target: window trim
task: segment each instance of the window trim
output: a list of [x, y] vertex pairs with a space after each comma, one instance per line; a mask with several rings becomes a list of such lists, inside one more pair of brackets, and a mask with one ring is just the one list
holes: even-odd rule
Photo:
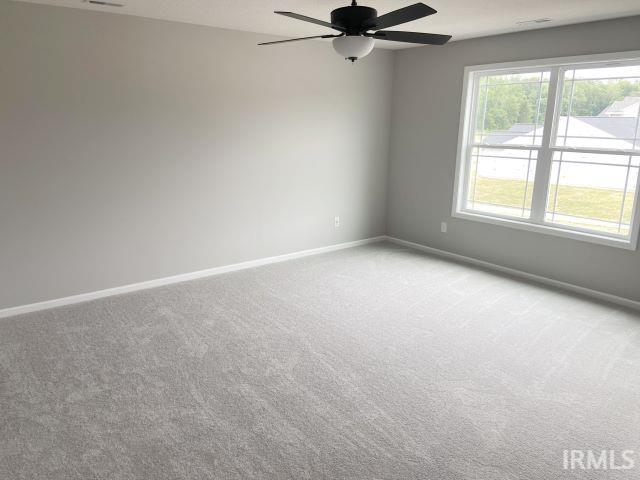
[[[559, 67], [551, 70], [547, 107], [545, 114], [545, 133], [548, 128], [551, 138], [555, 139], [554, 129], [557, 118], [553, 113], [557, 110], [561, 97], [556, 90], [563, 80], [557, 81], [557, 77], [565, 67], [586, 68], [593, 64], [616, 62], [616, 66], [621, 66], [620, 62], [640, 62], [640, 50], [623, 52], [540, 59], [469, 66], [464, 68], [463, 86], [461, 102], [452, 209], [452, 217], [551, 235], [636, 251], [640, 227], [640, 188], [636, 188], [636, 192], [630, 224], [630, 237], [600, 234], [575, 227], [566, 227], [544, 221], [544, 209], [537, 208], [538, 212], [542, 211], [542, 218], [523, 220], [495, 214], [490, 215], [463, 209], [466, 196], [466, 170], [467, 149], [471, 147], [468, 136], [473, 134], [471, 128], [475, 107], [473, 102], [474, 96], [475, 74], [508, 74], [513, 72], [522, 73], [548, 68]], [[535, 183], [538, 179], [539, 173], [548, 179], [554, 151], [558, 148], [552, 143], [545, 145], [543, 141], [542, 146], [522, 146], [517, 149], [529, 148], [538, 152]], [[545, 181], [545, 185], [534, 190], [539, 194], [532, 199], [532, 211], [534, 202], [546, 202], [549, 184]], [[562, 146], [561, 150], [573, 150]], [[549, 169], [549, 174], [545, 173], [543, 169]], [[605, 149], [603, 153], [612, 151]]]

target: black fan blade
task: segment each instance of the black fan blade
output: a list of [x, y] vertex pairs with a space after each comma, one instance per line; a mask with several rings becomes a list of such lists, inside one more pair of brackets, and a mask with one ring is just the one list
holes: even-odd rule
[[422, 44], [431, 45], [443, 45], [449, 41], [452, 37], [449, 35], [445, 35], [425, 33], [415, 32], [393, 31], [380, 31], [373, 34], [367, 36], [369, 36], [376, 39], [401, 42]]
[[298, 14], [291, 12], [279, 11], [275, 11], [274, 13], [286, 16], [292, 18], [323, 26], [334, 29], [340, 31], [346, 31], [343, 27], [327, 22], [310, 17]]
[[321, 35], [319, 36], [313, 36], [305, 37], [276, 41], [260, 43], [257, 45], [268, 45], [284, 43], [292, 42], [310, 39], [325, 38], [330, 38], [339, 37], [343, 35]]
[[416, 4], [393, 11], [374, 19], [369, 23], [365, 24], [366, 30], [379, 30], [408, 22], [428, 16], [437, 13], [436, 10], [422, 3], [416, 3]]

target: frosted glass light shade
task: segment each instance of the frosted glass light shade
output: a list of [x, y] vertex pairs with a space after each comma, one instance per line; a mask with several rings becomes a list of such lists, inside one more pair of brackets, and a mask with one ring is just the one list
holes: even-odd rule
[[363, 36], [342, 36], [334, 39], [333, 42], [333, 46], [337, 53], [347, 59], [354, 60], [368, 55], [372, 50], [375, 43], [372, 38]]

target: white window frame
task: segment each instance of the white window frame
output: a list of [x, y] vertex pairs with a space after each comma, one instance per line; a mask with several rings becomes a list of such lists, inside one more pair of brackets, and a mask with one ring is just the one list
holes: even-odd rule
[[[558, 111], [561, 96], [558, 92], [558, 84], [562, 88], [565, 69], [594, 67], [598, 64], [616, 63], [607, 66], [621, 66], [625, 63], [640, 63], [640, 51], [616, 53], [576, 56], [470, 66], [464, 68], [464, 80], [461, 107], [452, 213], [453, 217], [547, 234], [636, 251], [639, 231], [640, 188], [636, 188], [636, 194], [631, 219], [629, 236], [600, 233], [546, 222], [544, 216], [554, 151], [559, 150], [586, 153], [611, 153], [610, 149], [563, 147], [554, 148], [557, 118], [553, 113]], [[535, 186], [531, 209], [531, 219], [520, 219], [501, 215], [465, 210], [467, 166], [473, 144], [469, 141], [472, 133], [475, 106], [474, 87], [476, 78], [480, 75], [495, 74], [526, 73], [527, 69], [531, 71], [551, 70], [542, 145], [516, 147], [520, 149], [531, 149], [537, 151], [537, 164], [534, 182]], [[640, 151], [619, 150], [616, 152], [640, 155]]]

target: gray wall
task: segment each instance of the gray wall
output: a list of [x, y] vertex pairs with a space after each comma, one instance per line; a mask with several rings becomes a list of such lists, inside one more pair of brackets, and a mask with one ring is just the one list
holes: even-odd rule
[[[442, 48], [409, 49], [394, 54], [381, 51], [349, 66], [326, 44], [312, 42], [270, 48], [254, 46], [266, 36], [145, 19], [0, 0], [0, 309], [252, 259], [388, 233], [401, 238], [638, 300], [640, 296], [640, 253], [450, 218], [463, 69], [467, 65], [559, 56], [640, 49], [640, 17], [456, 42]], [[392, 121], [390, 166], [387, 161], [390, 117]], [[449, 233], [440, 234], [440, 221], [449, 221]], [[342, 227], [333, 228], [333, 215], [341, 215]], [[393, 80], [393, 111], [390, 115]]]
[[[0, 308], [40, 301], [252, 259], [385, 234], [388, 144], [393, 54], [379, 51], [352, 66], [335, 54], [329, 43], [309, 42], [277, 47], [256, 47], [266, 36], [131, 17], [0, 0]], [[342, 227], [334, 229], [334, 215], [341, 216]]]
[[[443, 48], [425, 48], [404, 50], [397, 54], [395, 70], [389, 186], [388, 233], [393, 236], [514, 268], [640, 301], [640, 253], [460, 219], [450, 218], [451, 212], [463, 73], [464, 66], [500, 62], [640, 49], [640, 16], [623, 19], [497, 36], [451, 43]], [[446, 220], [449, 224], [448, 234], [440, 234], [440, 222]]]

